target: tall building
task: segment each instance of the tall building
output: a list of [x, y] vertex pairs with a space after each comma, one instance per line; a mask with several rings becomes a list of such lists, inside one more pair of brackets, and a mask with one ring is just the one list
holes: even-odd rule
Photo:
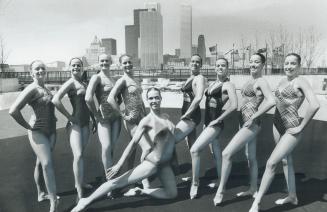
[[192, 49], [192, 7], [189, 5], [181, 5], [180, 10], [180, 58], [184, 58], [188, 59], [191, 57]]
[[102, 47], [106, 48], [105, 49], [105, 53], [109, 55], [116, 55], [117, 53], [116, 40], [112, 38], [103, 38], [102, 40], [101, 38], [101, 43]]
[[139, 62], [139, 54], [138, 56], [139, 43], [138, 45], [140, 34], [140, 12], [145, 11], [147, 11], [147, 9], [136, 9], [132, 12], [134, 12], [134, 24], [132, 25], [126, 25], [125, 28], [125, 48], [126, 54], [132, 55], [133, 59], [134, 66], [138, 66]]
[[197, 54], [198, 52], [198, 46], [193, 44], [192, 43], [192, 48], [191, 55]]
[[89, 65], [93, 65], [97, 63], [98, 63], [98, 56], [101, 54], [105, 53], [105, 47], [103, 47], [100, 40], [99, 40], [96, 35], [93, 41], [90, 46], [90, 48], [86, 49], [86, 54], [85, 56]]
[[203, 57], [203, 61], [205, 61], [206, 55], [206, 51], [205, 40], [204, 35], [199, 35], [198, 40], [198, 45], [197, 52], [201, 57], [202, 59]]
[[160, 68], [163, 63], [163, 25], [162, 16], [160, 12], [160, 4], [158, 3], [145, 4], [148, 9], [149, 10], [140, 12], [140, 30], [139, 49], [141, 64], [141, 68]]

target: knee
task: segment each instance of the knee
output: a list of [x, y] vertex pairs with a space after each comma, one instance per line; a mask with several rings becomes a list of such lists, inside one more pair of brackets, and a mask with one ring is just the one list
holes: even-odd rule
[[282, 163], [283, 167], [290, 165], [289, 164], [289, 163], [287, 159], [282, 159]]
[[231, 160], [232, 154], [231, 153], [227, 151], [224, 151], [223, 150], [222, 155], [223, 160]]
[[273, 161], [269, 160], [268, 160], [266, 165], [266, 169], [272, 172], [275, 172], [277, 165], [277, 163]]
[[52, 168], [52, 163], [51, 159], [47, 159], [49, 160], [41, 161], [42, 169], [45, 171], [51, 170]]
[[81, 161], [83, 156], [82, 152], [77, 152], [79, 153], [74, 153], [74, 162], [78, 162]]
[[194, 145], [190, 150], [191, 156], [194, 157], [199, 157], [200, 152], [195, 148], [194, 149]]
[[170, 189], [167, 193], [167, 198], [169, 199], [173, 199], [177, 197], [178, 193], [177, 188], [173, 188], [175, 189]]

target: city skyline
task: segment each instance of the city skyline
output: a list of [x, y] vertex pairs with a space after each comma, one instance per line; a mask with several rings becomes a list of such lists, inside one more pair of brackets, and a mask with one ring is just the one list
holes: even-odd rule
[[[133, 16], [133, 9], [144, 8], [144, 3], [149, 1], [136, 0], [123, 2], [96, 0], [92, 2], [78, 1], [65, 2], [63, 7], [63, 1], [49, 2], [34, 0], [26, 2], [21, 0], [12, 0], [5, 9], [0, 8], [0, 32], [5, 42], [9, 54], [8, 63], [13, 64], [19, 64], [28, 63], [35, 59], [41, 59], [47, 62], [60, 60], [67, 62], [71, 57], [84, 55], [86, 49], [95, 35], [102, 37], [110, 37], [117, 40], [117, 54], [125, 53], [125, 25], [132, 24]], [[231, 48], [234, 42], [238, 49], [243, 37], [247, 45], [251, 43], [254, 47], [257, 42], [257, 48], [263, 48], [271, 30], [277, 30], [281, 24], [290, 32], [296, 34], [300, 28], [305, 29], [311, 26], [315, 27], [321, 35], [320, 47], [325, 51], [323, 57], [326, 58], [327, 36], [327, 28], [324, 22], [326, 15], [323, 9], [327, 7], [327, 2], [320, 0], [311, 2], [291, 0], [281, 1], [238, 0], [224, 1], [204, 0], [200, 1], [192, 0], [188, 1], [158, 0], [161, 5], [161, 11], [163, 18], [163, 54], [174, 54], [174, 50], [180, 46], [179, 39], [179, 21], [180, 13], [179, 8], [181, 4], [190, 4], [192, 8], [193, 21], [192, 44], [197, 44], [197, 39], [200, 34], [205, 35], [206, 47], [218, 44], [218, 51], [226, 51]], [[206, 51], [208, 56], [208, 47]]]

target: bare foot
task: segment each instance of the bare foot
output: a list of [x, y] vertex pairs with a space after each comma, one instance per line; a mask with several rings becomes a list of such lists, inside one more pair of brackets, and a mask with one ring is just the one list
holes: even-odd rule
[[141, 193], [141, 191], [142, 189], [138, 187], [134, 187], [136, 188], [129, 189], [127, 192], [126, 191], [123, 195], [127, 197], [132, 196], [140, 195]]
[[259, 212], [259, 208], [260, 209], [259, 205], [255, 204], [253, 204], [250, 209], [249, 212]]
[[198, 189], [199, 185], [197, 184], [193, 184], [192, 182], [190, 192], [190, 199], [195, 199], [196, 198], [198, 193]]
[[207, 187], [212, 188], [213, 188], [217, 187], [216, 183], [211, 183], [207, 185]]
[[298, 204], [298, 200], [296, 196], [294, 197], [288, 196], [285, 198], [276, 200], [275, 203], [275, 204], [280, 205], [281, 205], [285, 204], [290, 203], [294, 205], [297, 205]]
[[183, 176], [182, 181], [187, 182], [191, 180], [191, 177], [184, 177]]
[[87, 200], [86, 198], [81, 198], [78, 203], [71, 211], [72, 212], [79, 212], [85, 209], [87, 205], [88, 205]]
[[237, 197], [252, 196], [254, 198], [255, 197], [257, 192], [250, 189], [250, 190], [242, 192], [237, 193]]
[[217, 193], [214, 198], [213, 201], [215, 206], [217, 206], [217, 205], [221, 204], [223, 198], [223, 194], [221, 193]]
[[[46, 200], [50, 200], [50, 199], [49, 195], [44, 192], [41, 192], [38, 196], [38, 202], [41, 202]], [[58, 201], [60, 198], [60, 196], [56, 196], [57, 198]]]

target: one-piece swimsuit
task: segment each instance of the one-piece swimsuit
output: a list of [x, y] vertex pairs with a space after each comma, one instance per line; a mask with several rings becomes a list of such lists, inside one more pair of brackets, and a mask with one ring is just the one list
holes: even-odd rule
[[[193, 91], [192, 86], [193, 79], [184, 84], [184, 85], [181, 89], [181, 90], [183, 93], [183, 103], [181, 113], [182, 111], [182, 115], [184, 115], [190, 106], [195, 96], [195, 95]], [[190, 116], [190, 120], [192, 120], [197, 126], [201, 121], [201, 113], [200, 106], [197, 106]]]

